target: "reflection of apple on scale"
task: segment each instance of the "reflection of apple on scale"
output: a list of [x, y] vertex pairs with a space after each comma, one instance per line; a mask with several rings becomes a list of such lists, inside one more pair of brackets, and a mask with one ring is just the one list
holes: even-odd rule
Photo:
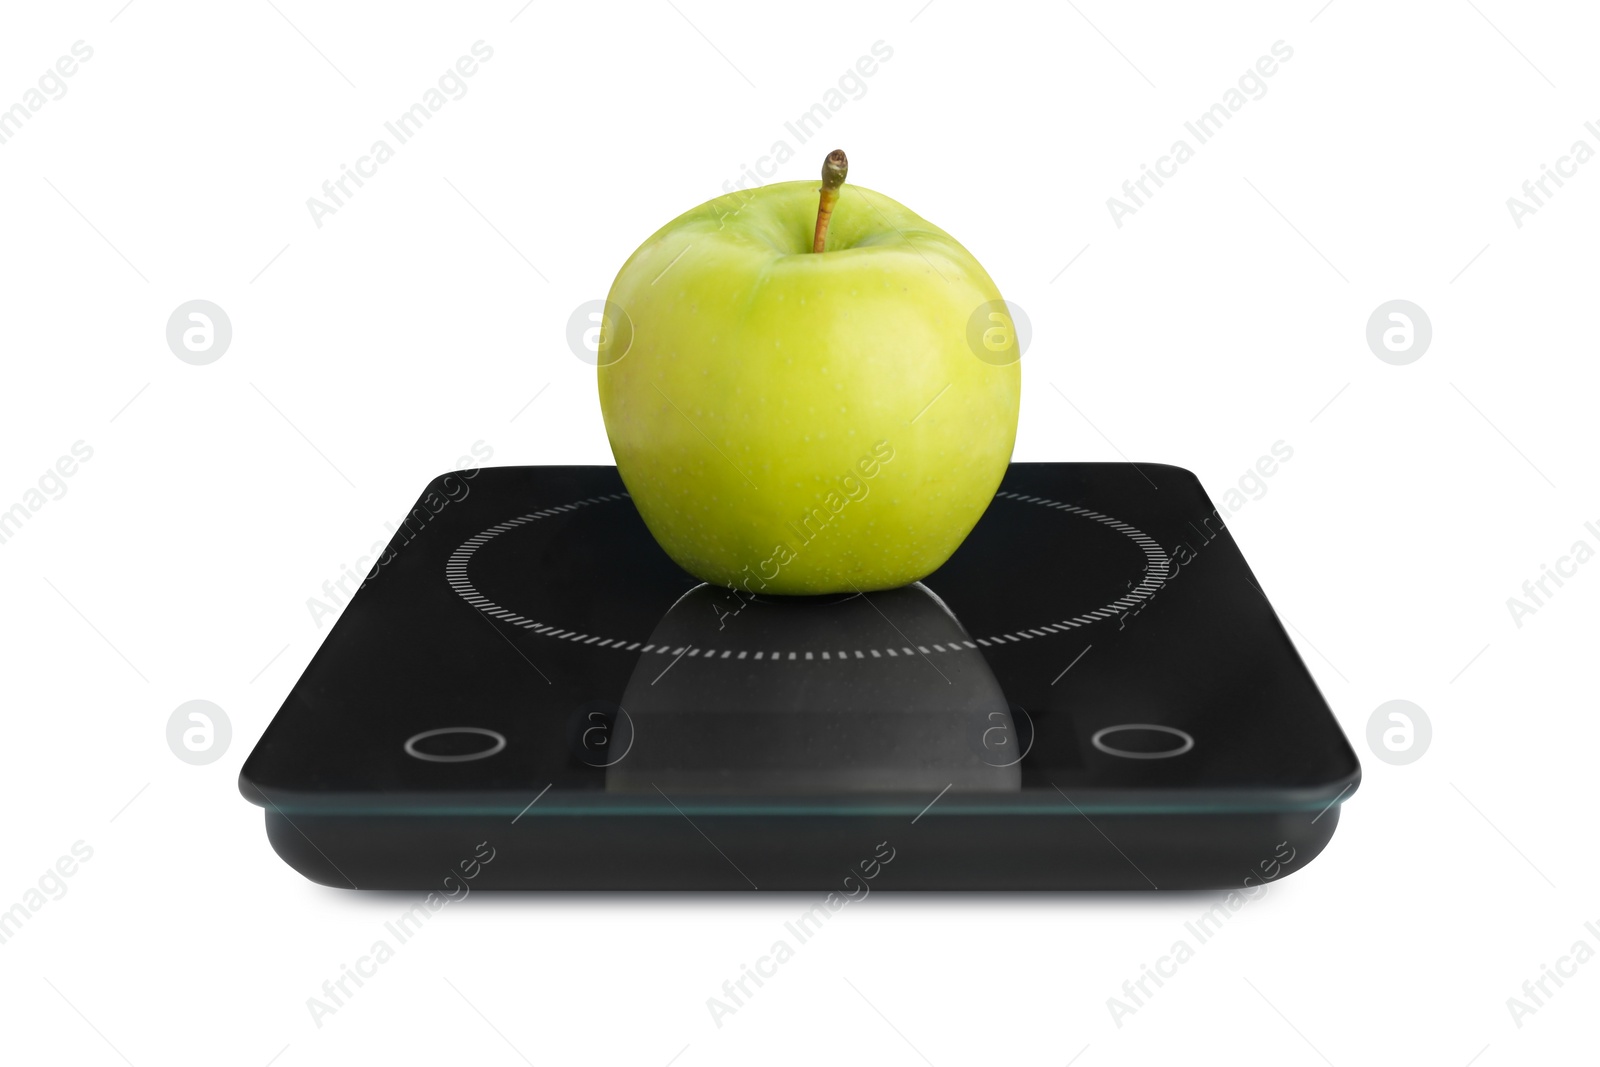
[[[651, 237], [621, 269], [596, 349], [602, 405], [617, 467], [510, 467], [454, 472], [432, 483], [321, 647], [241, 771], [241, 792], [263, 808], [273, 848], [308, 879], [349, 888], [431, 888], [482, 842], [496, 850], [474, 888], [831, 889], [886, 844], [895, 862], [872, 869], [878, 889], [1175, 889], [1248, 885], [1317, 856], [1361, 774], [1353, 752], [1197, 478], [1176, 466], [1122, 463], [1011, 463], [1023, 348], [993, 281], [954, 239], [887, 198], [844, 183], [843, 153], [831, 154], [822, 180], [734, 193], [689, 212]], [[1197, 527], [1217, 531], [1200, 550], [1173, 557]]]

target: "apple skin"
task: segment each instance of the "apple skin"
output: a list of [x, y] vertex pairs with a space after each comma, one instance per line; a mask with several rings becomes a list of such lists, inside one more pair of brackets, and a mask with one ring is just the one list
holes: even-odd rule
[[623, 355], [598, 367], [600, 404], [620, 475], [650, 532], [674, 561], [700, 580], [758, 593], [802, 595], [895, 588], [929, 575], [955, 551], [988, 506], [1007, 468], [1015, 438], [1020, 392], [1020, 364], [980, 359], [967, 337], [975, 311], [1002, 296], [984, 269], [955, 239], [891, 199], [846, 183], [834, 208], [824, 253], [812, 253], [818, 183], [788, 182], [730, 194], [689, 211], [650, 237], [621, 268], [608, 299], [631, 323], [631, 341]]

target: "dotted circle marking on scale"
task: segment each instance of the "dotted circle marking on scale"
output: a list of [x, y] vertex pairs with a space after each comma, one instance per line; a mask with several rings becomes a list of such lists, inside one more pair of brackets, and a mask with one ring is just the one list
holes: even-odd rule
[[446, 564], [446, 580], [465, 601], [488, 616], [550, 638], [603, 648], [702, 658], [776, 661], [882, 658], [956, 652], [1051, 636], [1117, 616], [1154, 595], [1170, 576], [1170, 560], [1155, 540], [1134, 526], [1087, 508], [1011, 492], [998, 492], [996, 498], [1048, 507], [1096, 521], [1128, 537], [1145, 554], [1147, 567], [1142, 581], [1126, 594], [1096, 610], [1059, 621], [1008, 633], [957, 642], [875, 649], [833, 650], [799, 650], [761, 651], [675, 647], [582, 633], [536, 620], [511, 611], [483, 596], [468, 577], [468, 565], [477, 550], [499, 535], [526, 524], [598, 504], [630, 499], [627, 493], [606, 494], [559, 505], [499, 523], [468, 539], [455, 549]]

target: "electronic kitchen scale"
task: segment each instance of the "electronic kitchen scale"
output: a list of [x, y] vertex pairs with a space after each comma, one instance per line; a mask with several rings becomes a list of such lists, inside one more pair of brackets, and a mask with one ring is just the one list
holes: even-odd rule
[[1325, 847], [1360, 776], [1359, 762], [1195, 475], [1170, 465], [1014, 463], [984, 516], [952, 559], [924, 581], [898, 590], [815, 598], [763, 598], [697, 583], [656, 546], [612, 467], [512, 467], [453, 473], [434, 480], [352, 599], [241, 770], [241, 793], [266, 809], [267, 836], [282, 859], [316, 883], [353, 888], [435, 888], [590, 889], [890, 889], [1158, 889], [1247, 887], [1302, 867]]

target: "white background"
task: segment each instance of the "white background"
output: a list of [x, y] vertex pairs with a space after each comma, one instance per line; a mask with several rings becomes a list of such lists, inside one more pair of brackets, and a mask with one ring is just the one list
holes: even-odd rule
[[[0, 16], [0, 108], [16, 103], [79, 39], [94, 53], [0, 149], [1, 510], [17, 502], [80, 439], [94, 454], [0, 551], [5, 718], [0, 750], [0, 909], [16, 903], [80, 839], [94, 854], [0, 951], [0, 1055], [15, 1062], [296, 1064], [350, 1062], [860, 1063], [1518, 1063], [1591, 1059], [1600, 962], [1586, 964], [1518, 1028], [1505, 1003], [1600, 921], [1594, 840], [1596, 561], [1584, 566], [1518, 627], [1505, 603], [1596, 525], [1594, 263], [1600, 162], [1587, 164], [1518, 228], [1505, 203], [1600, 119], [1593, 11], [1499, 0], [1212, 5], [960, 3], [766, 5], [698, 0], [629, 4], [338, 5], [99, 0], [93, 4], [7, 6]], [[875, 896], [846, 910], [720, 1029], [704, 1004], [813, 900], [809, 895], [590, 898], [479, 894], [444, 911], [320, 1028], [305, 1004], [413, 900], [314, 887], [278, 860], [234, 782], [240, 765], [326, 632], [305, 606], [407, 509], [424, 483], [484, 441], [497, 464], [608, 462], [592, 369], [567, 351], [565, 323], [655, 227], [713, 195], [782, 138], [798, 151], [775, 180], [812, 179], [827, 148], [847, 148], [854, 180], [900, 200], [961, 238], [1033, 324], [1016, 458], [1164, 461], [1194, 469], [1217, 499], [1281, 439], [1295, 454], [1229, 522], [1363, 760], [1366, 775], [1325, 855], [1251, 904], [1120, 1027], [1106, 1005], [1220, 895]], [[479, 39], [495, 50], [467, 87], [319, 229], [305, 205]], [[1294, 56], [1140, 211], [1115, 225], [1105, 203], [1281, 39]], [[1432, 747], [1405, 767], [1379, 761], [1366, 743], [1367, 717], [1389, 699], [1414, 700], [1433, 721]], [[197, 697], [226, 709], [234, 740], [217, 763], [189, 767], [167, 749], [168, 715]], [[222, 359], [191, 367], [166, 347], [167, 316], [196, 297], [224, 307], [235, 335]], [[1426, 309], [1435, 337], [1410, 366], [1382, 363], [1365, 343], [1367, 316], [1396, 297]], [[880, 39], [894, 54], [804, 147], [784, 130]]]

